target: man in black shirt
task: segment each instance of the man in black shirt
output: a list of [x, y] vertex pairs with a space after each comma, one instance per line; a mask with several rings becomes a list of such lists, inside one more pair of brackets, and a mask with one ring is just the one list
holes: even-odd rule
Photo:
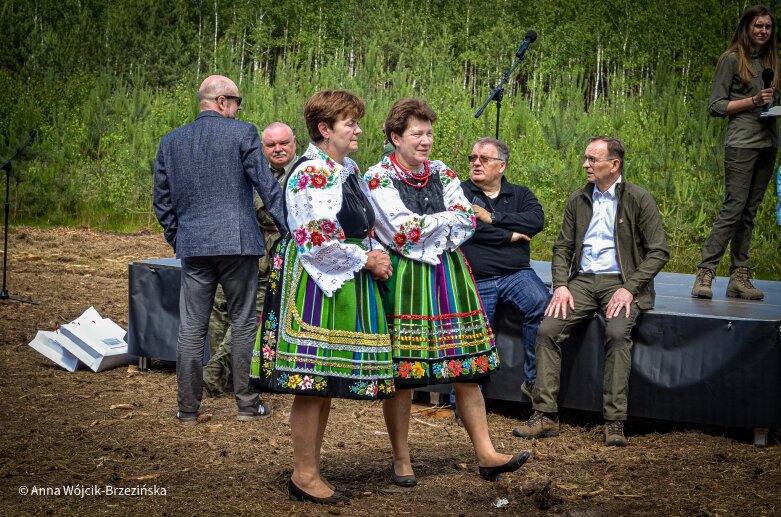
[[549, 290], [530, 266], [530, 239], [544, 228], [544, 212], [534, 194], [526, 187], [512, 184], [503, 177], [509, 158], [509, 148], [502, 142], [493, 138], [483, 138], [475, 142], [470, 157], [470, 180], [462, 183], [462, 189], [472, 204], [478, 221], [474, 236], [463, 244], [460, 248], [468, 259], [487, 315], [493, 327], [497, 301], [507, 302], [523, 315], [524, 379], [521, 390], [529, 399], [536, 377], [535, 346], [537, 331], [551, 296]]

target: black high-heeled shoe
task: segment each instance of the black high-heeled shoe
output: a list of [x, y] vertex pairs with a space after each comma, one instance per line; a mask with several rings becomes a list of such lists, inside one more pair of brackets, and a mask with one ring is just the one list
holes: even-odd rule
[[304, 491], [295, 484], [291, 478], [288, 483], [288, 492], [290, 500], [299, 501], [309, 501], [317, 504], [330, 505], [344, 504], [349, 505], [351, 501], [347, 497], [336, 491], [331, 496], [323, 498], [314, 496]]
[[497, 481], [502, 473], [513, 472], [519, 469], [527, 461], [530, 456], [530, 451], [524, 451], [512, 457], [509, 461], [502, 465], [494, 467], [485, 467], [479, 466], [479, 473], [482, 478], [488, 481]]

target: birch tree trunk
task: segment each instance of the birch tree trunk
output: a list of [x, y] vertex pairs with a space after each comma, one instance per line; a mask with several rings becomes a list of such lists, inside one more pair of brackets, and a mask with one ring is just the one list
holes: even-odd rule
[[240, 59], [240, 64], [239, 87], [242, 83], [244, 72], [245, 52], [246, 32], [246, 25], [243, 30], [243, 31], [240, 49], [241, 56]]
[[316, 72], [318, 69], [319, 61], [321, 49], [322, 35], [322, 25], [323, 27], [322, 18], [322, 6], [320, 6], [318, 12], [319, 12], [318, 25], [318, 32], [317, 45], [315, 55], [315, 61], [314, 66]]
[[198, 38], [198, 53], [196, 74], [196, 78], [200, 77], [201, 71], [202, 58], [203, 36], [203, 18], [201, 9], [201, 5], [199, 5], [199, 15]]
[[[469, 48], [470, 27], [471, 5], [469, 2], [467, 6], [466, 23], [466, 29], [465, 48]], [[468, 83], [469, 66], [469, 62], [465, 58], [464, 63], [464, 71], [463, 90], [466, 91]]]
[[214, 36], [213, 59], [213, 71], [216, 71], [217, 67], [217, 53], [218, 31], [218, 0], [214, 0], [214, 23], [215, 21], [214, 30]]
[[288, 34], [289, 20], [286, 20], [285, 24], [284, 35], [283, 57], [283, 65], [287, 65], [287, 52], [288, 38]]
[[598, 41], [597, 54], [597, 61], [594, 91], [593, 102], [597, 100], [599, 96], [599, 88], [601, 80], [602, 53], [602, 44], [601, 37]]

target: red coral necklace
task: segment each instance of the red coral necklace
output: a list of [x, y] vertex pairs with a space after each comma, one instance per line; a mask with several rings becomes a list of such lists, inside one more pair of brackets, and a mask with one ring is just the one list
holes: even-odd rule
[[423, 165], [423, 170], [415, 172], [408, 170], [399, 164], [395, 157], [395, 153], [390, 154], [390, 160], [399, 179], [409, 186], [418, 189], [422, 189], [428, 184], [430, 176], [430, 170], [427, 160]]

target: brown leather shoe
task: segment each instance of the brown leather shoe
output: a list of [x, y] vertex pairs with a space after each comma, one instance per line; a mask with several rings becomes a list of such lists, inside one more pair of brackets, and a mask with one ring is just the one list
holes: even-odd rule
[[619, 421], [606, 421], [604, 433], [605, 433], [605, 446], [617, 446], [622, 447], [627, 445], [628, 441], [624, 434], [623, 427], [623, 422]]
[[512, 433], [516, 436], [529, 439], [534, 438], [553, 437], [559, 435], [559, 426], [558, 417], [550, 418], [540, 411], [535, 411], [528, 421], [523, 425], [513, 429]]
[[692, 297], [711, 299], [713, 295], [712, 290], [712, 284], [715, 274], [713, 270], [706, 268], [699, 268], [695, 280], [691, 293]]

